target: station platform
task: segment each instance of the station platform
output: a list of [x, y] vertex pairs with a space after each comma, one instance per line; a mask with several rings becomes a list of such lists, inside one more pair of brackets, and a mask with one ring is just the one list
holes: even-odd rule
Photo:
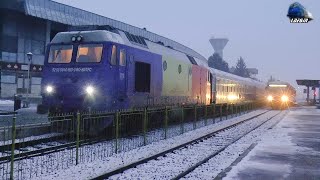
[[252, 179], [266, 180], [285, 179], [301, 179], [305, 180], [312, 179], [320, 179], [320, 110], [314, 106], [312, 107], [300, 107], [291, 109], [289, 113], [276, 125], [263, 136], [260, 142], [255, 145], [253, 149], [248, 149], [249, 153], [243, 157], [241, 161], [234, 166], [232, 168], [223, 179], [241, 179], [245, 180]]

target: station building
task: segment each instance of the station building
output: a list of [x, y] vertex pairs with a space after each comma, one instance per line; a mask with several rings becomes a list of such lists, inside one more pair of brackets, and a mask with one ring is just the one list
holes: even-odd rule
[[[99, 15], [86, 11], [66, 5], [49, 0], [1, 0], [0, 7], [0, 59], [1, 75], [0, 98], [11, 98], [16, 94], [26, 94], [28, 90], [32, 97], [40, 97], [41, 87], [41, 74], [44, 62], [45, 54], [45, 47], [58, 32], [69, 30], [75, 26], [92, 25], [105, 25], [125, 31], [137, 36], [140, 36], [152, 41], [160, 43], [165, 46], [178, 50], [199, 58], [203, 58], [200, 54], [185, 46], [174, 41], [148, 31], [146, 29], [136, 27]], [[29, 61], [26, 55], [29, 52], [33, 52], [33, 57], [30, 66], [30, 84], [28, 81], [28, 68]]]

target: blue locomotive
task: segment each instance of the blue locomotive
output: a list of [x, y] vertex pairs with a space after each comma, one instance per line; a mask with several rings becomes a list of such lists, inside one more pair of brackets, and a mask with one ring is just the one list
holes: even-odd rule
[[139, 107], [190, 104], [233, 103], [256, 100], [259, 93], [264, 85], [260, 82], [222, 72], [208, 67], [207, 60], [201, 56], [197, 56], [186, 51], [177, 50], [173, 47], [166, 46], [161, 42], [154, 42], [146, 38], [116, 29], [111, 31], [107, 30], [97, 30], [62, 32], [57, 34], [47, 48], [43, 72], [42, 93], [44, 106], [49, 108], [49, 112], [68, 112], [96, 110], [108, 110], [125, 109]]

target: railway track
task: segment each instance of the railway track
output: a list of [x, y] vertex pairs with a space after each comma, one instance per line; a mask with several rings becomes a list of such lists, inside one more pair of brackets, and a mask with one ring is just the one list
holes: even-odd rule
[[0, 116], [8, 115], [19, 114], [17, 112], [4, 110], [0, 110]]
[[[111, 179], [120, 179], [123, 172], [125, 173], [126, 170], [135, 170], [139, 172], [139, 167], [160, 167], [151, 169], [156, 169], [157, 172], [149, 172], [158, 175], [152, 178], [179, 179], [183, 177], [191, 172], [198, 167], [205, 163], [210, 159], [218, 154], [224, 150], [229, 146], [243, 137], [261, 126], [267, 122], [281, 113], [281, 111], [266, 111], [264, 112], [241, 121], [203, 136], [196, 139], [152, 156], [135, 162], [126, 166], [120, 168], [95, 178], [96, 179], [106, 179], [111, 177]], [[173, 173], [172, 169], [169, 173], [165, 171], [161, 172], [158, 171], [159, 169], [168, 167], [168, 163], [172, 165], [172, 163], [177, 163], [177, 166], [185, 166]], [[206, 152], [207, 154], [196, 157], [191, 163], [191, 159], [192, 153], [191, 154], [188, 152], [195, 152], [199, 154], [199, 152]], [[176, 174], [176, 177], [172, 177], [167, 174]], [[177, 159], [184, 159], [182, 161], [173, 162]], [[141, 170], [142, 175], [143, 174], [143, 170]], [[187, 163], [183, 162], [187, 160]]]
[[[18, 143], [14, 144], [19, 146], [14, 150], [19, 152], [14, 154], [14, 160], [16, 161], [25, 159], [33, 157], [46, 155], [48, 154], [57, 152], [69, 149], [76, 148], [76, 143], [75, 141], [71, 141], [67, 139], [62, 135], [61, 136], [57, 136], [53, 141], [52, 138], [47, 138], [25, 142]], [[0, 164], [9, 162], [11, 157], [11, 153], [10, 149], [6, 149], [5, 151], [0, 151], [3, 154], [8, 154], [0, 156]], [[99, 138], [95, 139], [92, 139], [80, 140], [79, 143], [84, 146], [86, 145], [90, 145], [104, 141], [105, 141], [105, 139], [103, 140]], [[4, 149], [4, 147], [5, 146], [0, 146], [0, 149]], [[11, 144], [7, 144], [9, 145], [4, 145], [10, 147], [11, 149]]]

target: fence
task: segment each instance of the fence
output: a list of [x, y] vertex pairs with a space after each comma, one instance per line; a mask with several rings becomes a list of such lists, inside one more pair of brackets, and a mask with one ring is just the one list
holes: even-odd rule
[[[7, 116], [0, 119], [0, 173], [1, 179], [31, 179], [38, 176], [55, 171], [59, 169], [64, 169], [81, 163], [92, 162], [98, 159], [104, 159], [114, 154], [127, 151], [165, 139], [180, 135], [186, 132], [224, 120], [244, 113], [257, 107], [257, 104], [248, 103], [246, 104], [228, 104], [212, 105], [153, 108], [149, 108], [108, 112], [74, 113], [53, 115], [43, 120], [44, 117], [28, 117], [16, 115]], [[42, 123], [30, 124], [25, 123], [29, 118], [33, 118], [32, 122], [40, 122]], [[42, 122], [38, 119], [42, 118]]]

